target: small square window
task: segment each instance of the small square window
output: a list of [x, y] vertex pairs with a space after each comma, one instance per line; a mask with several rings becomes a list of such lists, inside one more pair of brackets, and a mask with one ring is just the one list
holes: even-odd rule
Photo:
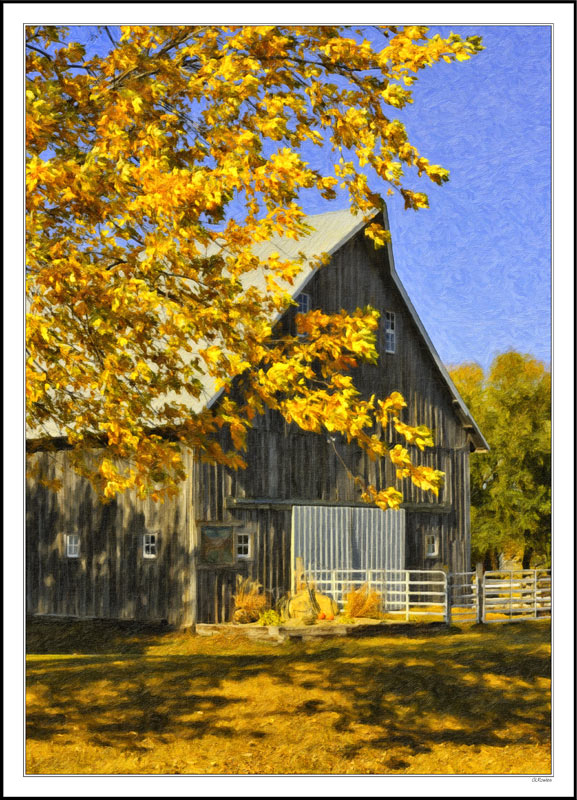
[[246, 560], [252, 558], [252, 534], [248, 532], [238, 532], [236, 535], [235, 551], [237, 560]]
[[385, 315], [385, 352], [390, 353], [395, 353], [396, 349], [396, 330], [395, 313], [386, 310]]
[[435, 534], [427, 534], [425, 537], [425, 557], [429, 558], [438, 556], [438, 536]]
[[156, 558], [157, 554], [157, 538], [156, 534], [144, 534], [143, 539], [143, 558]]
[[66, 538], [66, 554], [68, 558], [79, 558], [80, 542], [80, 536], [77, 534], [69, 534]]

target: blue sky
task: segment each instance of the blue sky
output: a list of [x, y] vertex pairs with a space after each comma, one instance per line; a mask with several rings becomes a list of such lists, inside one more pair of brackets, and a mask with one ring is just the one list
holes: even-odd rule
[[[451, 172], [450, 182], [439, 188], [427, 181], [417, 181], [429, 195], [430, 210], [405, 211], [398, 197], [387, 198], [396, 268], [443, 361], [448, 364], [476, 361], [486, 369], [496, 354], [512, 348], [550, 362], [551, 256], [550, 99], [551, 32], [548, 26], [431, 26], [431, 33], [471, 35], [482, 34], [485, 51], [469, 61], [451, 65], [442, 63], [421, 72], [414, 87], [414, 104], [398, 115], [406, 124], [410, 140], [431, 163], [439, 163]], [[305, 206], [311, 214], [326, 209], [326, 203]]]
[[[396, 203], [388, 203], [396, 267], [445, 364], [474, 359], [486, 368], [496, 353], [513, 348], [550, 362], [551, 235], [550, 122], [550, 29], [546, 27], [481, 27], [452, 29], [464, 35], [482, 34], [486, 50], [468, 62], [423, 71], [414, 92], [415, 102], [405, 120], [414, 144], [434, 163], [440, 163], [451, 171], [451, 182], [439, 188], [430, 186], [430, 209], [421, 213], [406, 212]], [[450, 29], [441, 27], [438, 32], [446, 35]]]
[[[396, 268], [443, 361], [449, 365], [474, 360], [486, 368], [497, 353], [513, 348], [550, 362], [551, 234], [550, 128], [551, 29], [547, 26], [431, 26], [431, 33], [481, 35], [486, 49], [470, 61], [453, 64], [441, 63], [421, 72], [414, 88], [414, 105], [394, 114], [406, 124], [410, 140], [424, 156], [450, 170], [451, 182], [438, 188], [427, 180], [409, 179], [409, 185], [429, 194], [430, 210], [405, 211], [401, 198], [394, 196], [387, 200]], [[87, 49], [108, 50], [110, 42], [102, 35], [95, 41], [90, 27], [71, 27], [72, 39], [87, 42]], [[342, 196], [332, 203], [311, 197], [303, 197], [304, 210], [312, 214], [345, 207], [347, 198]], [[310, 160], [328, 160], [329, 156], [311, 151]], [[387, 187], [372, 179], [372, 186], [384, 195]], [[378, 36], [366, 29], [371, 39]]]

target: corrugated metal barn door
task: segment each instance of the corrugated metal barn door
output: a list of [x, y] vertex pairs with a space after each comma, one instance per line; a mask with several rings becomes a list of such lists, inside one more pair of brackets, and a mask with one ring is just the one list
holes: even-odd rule
[[405, 510], [390, 510], [384, 511], [377, 508], [354, 508], [352, 515], [352, 539], [356, 549], [353, 553], [353, 569], [375, 569], [396, 570], [405, 568]]
[[294, 573], [297, 558], [302, 558], [304, 570], [394, 570], [405, 569], [405, 510], [382, 510], [375, 508], [315, 506], [294, 506], [292, 517], [292, 568]]

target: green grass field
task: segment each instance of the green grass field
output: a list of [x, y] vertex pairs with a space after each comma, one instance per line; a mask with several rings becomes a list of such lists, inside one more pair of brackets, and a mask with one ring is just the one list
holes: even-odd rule
[[458, 627], [402, 636], [391, 634], [365, 639], [330, 639], [325, 641], [274, 643], [251, 641], [235, 633], [208, 637], [117, 623], [33, 620], [28, 623], [27, 718], [27, 774], [549, 774], [550, 766], [550, 624], [543, 622]]

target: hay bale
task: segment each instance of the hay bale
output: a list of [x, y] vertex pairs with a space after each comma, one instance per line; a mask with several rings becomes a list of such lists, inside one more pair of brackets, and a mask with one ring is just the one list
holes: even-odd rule
[[344, 612], [348, 617], [355, 618], [374, 618], [379, 617], [381, 613], [382, 599], [380, 593], [371, 589], [366, 583], [358, 588], [353, 588], [346, 594]]
[[[286, 612], [289, 618], [299, 618], [307, 615], [311, 609], [311, 599], [308, 590], [304, 590], [297, 593], [288, 600]], [[338, 615], [338, 605], [332, 598], [314, 591], [314, 597], [321, 613], [328, 617]]]

